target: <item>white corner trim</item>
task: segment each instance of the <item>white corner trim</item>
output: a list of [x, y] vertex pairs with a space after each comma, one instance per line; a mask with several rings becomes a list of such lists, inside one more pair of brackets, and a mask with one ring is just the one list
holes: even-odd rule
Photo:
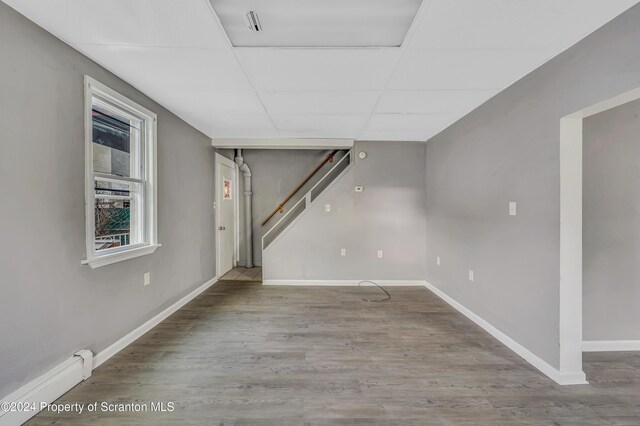
[[582, 282], [583, 262], [582, 190], [583, 177], [582, 164], [582, 119], [571, 117], [565, 117], [560, 120], [560, 141], [559, 145], [560, 159], [560, 244], [559, 317], [559, 370], [564, 371], [580, 371], [582, 367]]
[[[92, 362], [93, 354], [88, 350], [82, 350], [70, 358], [0, 400], [14, 405], [15, 410], [9, 411], [0, 408], [0, 426], [19, 425], [25, 422], [76, 385], [91, 375]], [[24, 410], [25, 404], [29, 408]]]
[[427, 281], [425, 287], [486, 331], [526, 361], [560, 385], [566, 385], [587, 384], [585, 373], [581, 371], [573, 373], [562, 373], [558, 370], [540, 358], [473, 312]]
[[594, 352], [617, 351], [640, 351], [640, 340], [605, 340], [601, 341], [583, 341], [582, 346], [583, 352]]
[[580, 385], [589, 384], [586, 378], [586, 374], [582, 371], [577, 372], [573, 373], [563, 373], [558, 370], [554, 369], [555, 373], [556, 372], [554, 376], [544, 373], [553, 380], [560, 385]]
[[82, 264], [88, 264], [93, 269], [115, 263], [137, 257], [154, 253], [157, 248], [162, 246], [160, 244], [152, 244], [136, 247], [128, 250], [124, 250], [108, 254], [95, 256], [95, 257], [81, 261]]
[[146, 333], [165, 319], [178, 310], [218, 281], [218, 276], [215, 277], [206, 282], [188, 294], [171, 305], [149, 320], [126, 335], [105, 349], [96, 354], [93, 361], [93, 368], [96, 368], [130, 344]]
[[[349, 280], [273, 280], [269, 279], [267, 280], [263, 280], [263, 285], [294, 286], [358, 286], [361, 281], [371, 281], [381, 286], [391, 287], [398, 286], [425, 286], [426, 282], [423, 280]], [[372, 284], [363, 283], [363, 286]]]

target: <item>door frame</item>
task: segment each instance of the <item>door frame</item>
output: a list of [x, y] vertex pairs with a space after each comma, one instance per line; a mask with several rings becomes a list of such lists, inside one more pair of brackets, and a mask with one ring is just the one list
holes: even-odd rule
[[239, 221], [239, 200], [238, 183], [239, 169], [236, 163], [216, 152], [215, 155], [215, 174], [214, 178], [215, 204], [215, 229], [216, 267], [216, 275], [220, 278], [222, 274], [220, 270], [221, 258], [221, 245], [220, 232], [219, 228], [220, 224], [220, 207], [222, 204], [222, 192], [218, 190], [220, 182], [218, 182], [218, 175], [219, 165], [223, 164], [232, 168], [235, 174], [233, 190], [235, 192], [233, 195], [233, 241], [234, 243], [232, 268], [237, 266], [239, 249], [239, 236], [238, 238], [239, 229], [238, 225]]
[[582, 240], [583, 236], [583, 169], [583, 135], [582, 131], [583, 119], [599, 113], [622, 105], [640, 99], [640, 87], [590, 106], [563, 117], [560, 121], [560, 245], [559, 344], [560, 348], [559, 367], [560, 374], [568, 384], [576, 384], [587, 383], [582, 367], [583, 338], [582, 334], [583, 320], [582, 294], [583, 250]]

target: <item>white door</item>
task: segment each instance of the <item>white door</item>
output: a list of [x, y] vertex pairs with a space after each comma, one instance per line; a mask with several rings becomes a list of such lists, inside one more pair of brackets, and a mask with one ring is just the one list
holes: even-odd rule
[[217, 201], [218, 229], [217, 233], [218, 239], [218, 275], [222, 276], [234, 267], [235, 237], [235, 201], [236, 175], [235, 164], [229, 160], [221, 156], [217, 157], [216, 195]]

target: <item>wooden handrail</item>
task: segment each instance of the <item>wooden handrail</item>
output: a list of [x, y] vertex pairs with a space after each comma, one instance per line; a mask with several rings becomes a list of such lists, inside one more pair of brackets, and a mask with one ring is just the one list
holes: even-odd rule
[[333, 160], [333, 158], [338, 151], [339, 150], [333, 150], [307, 177], [289, 194], [283, 202], [279, 204], [277, 208], [262, 222], [261, 226], [264, 226], [277, 212], [284, 213], [284, 207], [287, 202], [310, 180], [327, 162], [331, 163]]

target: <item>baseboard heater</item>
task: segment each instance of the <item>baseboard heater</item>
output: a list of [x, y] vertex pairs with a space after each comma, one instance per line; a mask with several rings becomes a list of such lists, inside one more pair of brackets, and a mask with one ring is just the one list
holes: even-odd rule
[[68, 359], [41, 376], [33, 380], [0, 400], [0, 426], [13, 426], [22, 424], [76, 385], [91, 376], [93, 368], [93, 353], [88, 350], [81, 350]]

